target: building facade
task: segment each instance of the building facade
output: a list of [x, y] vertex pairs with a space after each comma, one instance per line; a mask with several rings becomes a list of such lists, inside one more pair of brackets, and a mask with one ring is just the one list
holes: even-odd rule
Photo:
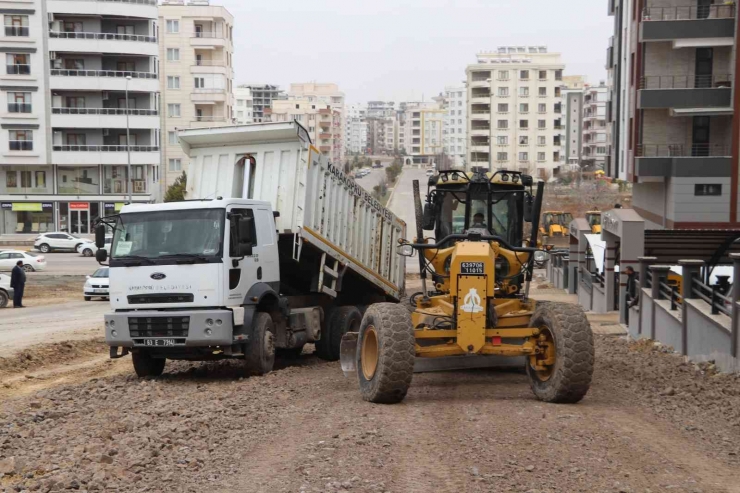
[[160, 145], [157, 0], [77, 2], [36, 0], [3, 3], [5, 30], [0, 46], [6, 57], [6, 66], [0, 78], [3, 109], [0, 113], [2, 154], [0, 158], [0, 234], [33, 234], [60, 230], [76, 234], [91, 234], [95, 219], [117, 212], [131, 193], [133, 202], [151, 202], [159, 197]]
[[468, 110], [470, 115], [467, 128], [470, 141], [468, 152], [468, 166], [484, 166], [493, 169], [513, 169], [529, 173], [544, 179], [549, 178], [560, 165], [560, 139], [562, 127], [562, 112], [561, 89], [564, 65], [558, 53], [548, 53], [546, 46], [509, 46], [499, 48], [493, 52], [485, 52], [477, 55], [477, 63], [467, 66]]
[[177, 131], [182, 128], [220, 126], [232, 124], [234, 120], [233, 65], [233, 17], [224, 7], [209, 5], [207, 0], [193, 1], [187, 4], [180, 0], [168, 0], [159, 6], [161, 75], [160, 88], [162, 96], [162, 164], [164, 171], [161, 182], [163, 192], [188, 168], [188, 157], [182, 149], [177, 138]]
[[444, 151], [451, 161], [451, 165], [457, 169], [465, 169], [467, 156], [467, 90], [464, 86], [456, 87], [445, 87], [444, 99], [445, 105], [444, 109], [445, 113], [443, 135]]
[[606, 119], [606, 108], [608, 93], [605, 83], [601, 82], [599, 86], [587, 87], [583, 90], [582, 108], [582, 145], [581, 168], [593, 171], [604, 170], [610, 141]]
[[253, 97], [249, 88], [240, 86], [234, 90], [235, 104], [235, 108], [234, 119], [237, 124], [248, 124], [254, 122], [253, 109]]
[[404, 114], [403, 118], [405, 151], [406, 153], [405, 164], [434, 165], [444, 149], [443, 131], [446, 112], [439, 101], [432, 102], [407, 102], [402, 105]]
[[254, 123], [259, 123], [269, 121], [269, 110], [266, 115], [265, 109], [271, 109], [273, 101], [287, 99], [287, 95], [278, 85], [264, 84], [244, 84], [239, 87], [250, 89], [253, 100], [253, 119]]
[[366, 118], [366, 106], [358, 104], [347, 105], [345, 121], [345, 138], [346, 154], [365, 154], [367, 150], [368, 124]]
[[271, 122], [285, 122], [296, 121], [306, 128], [313, 144], [324, 155], [328, 157], [333, 164], [343, 163], [342, 158], [344, 154], [339, 152], [338, 146], [342, 145], [341, 137], [343, 121], [342, 114], [337, 110], [332, 108], [330, 104], [323, 103], [307, 97], [290, 97], [290, 99], [272, 101], [272, 107], [265, 110], [265, 116], [270, 118]]
[[[345, 98], [344, 93], [340, 91], [338, 85], [333, 83], [312, 83], [292, 83], [288, 94], [289, 99], [306, 99], [310, 103], [314, 103], [332, 111], [332, 120], [339, 118], [339, 128], [332, 127], [330, 132], [327, 132], [328, 128], [325, 127], [318, 132], [319, 138], [319, 147], [332, 147], [329, 155], [334, 163], [344, 163], [345, 149]], [[319, 119], [319, 125], [326, 120]], [[330, 138], [326, 137], [328, 133], [332, 133]]]
[[675, 229], [738, 227], [738, 176], [740, 119], [736, 115], [740, 92], [733, 90], [740, 60], [736, 51], [737, 14], [734, 2], [717, 2], [701, 1], [688, 5], [677, 0], [647, 2], [641, 10], [635, 0], [609, 0], [609, 12], [615, 17], [615, 35], [607, 56], [612, 86], [607, 119], [611, 122], [612, 144], [607, 168], [612, 177], [625, 176], [633, 185], [633, 208], [646, 220], [649, 227]]

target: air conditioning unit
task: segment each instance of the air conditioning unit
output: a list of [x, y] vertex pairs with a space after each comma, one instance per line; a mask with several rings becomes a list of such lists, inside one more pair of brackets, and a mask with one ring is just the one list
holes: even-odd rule
[[105, 101], [109, 100], [109, 92], [105, 91], [103, 91], [102, 94], [102, 100]]
[[102, 129], [102, 133], [103, 137], [107, 137], [110, 136], [110, 129]]

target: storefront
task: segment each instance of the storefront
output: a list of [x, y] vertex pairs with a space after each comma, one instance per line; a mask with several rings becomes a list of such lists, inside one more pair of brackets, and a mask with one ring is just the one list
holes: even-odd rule
[[91, 234], [95, 223], [100, 217], [100, 202], [59, 202], [59, 230], [65, 232], [72, 234], [80, 234], [84, 235]]
[[0, 202], [1, 229], [0, 233], [5, 234], [35, 234], [54, 231], [54, 204], [50, 202]]

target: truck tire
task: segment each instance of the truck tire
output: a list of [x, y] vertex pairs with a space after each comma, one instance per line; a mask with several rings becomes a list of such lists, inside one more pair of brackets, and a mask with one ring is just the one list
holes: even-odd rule
[[166, 358], [154, 358], [147, 352], [140, 350], [132, 353], [132, 359], [134, 368], [136, 373], [139, 378], [152, 377], [157, 377], [162, 375], [166, 362]]
[[246, 348], [244, 360], [244, 372], [248, 375], [263, 375], [269, 373], [273, 369], [275, 357], [274, 334], [273, 321], [269, 314], [264, 312], [257, 312], [253, 320], [253, 338]]
[[357, 369], [361, 394], [364, 400], [375, 403], [394, 404], [402, 401], [406, 395], [412, 380], [415, 356], [415, 341], [410, 312], [403, 306], [391, 303], [378, 303], [368, 308], [361, 322], [356, 355]]
[[[589, 389], [593, 372], [595, 355], [593, 335], [590, 325], [582, 309], [574, 305], [559, 303], [548, 303], [538, 302], [530, 326], [542, 329], [541, 337], [551, 343], [555, 351], [553, 365], [546, 365], [546, 370], [536, 370], [529, 359], [526, 369], [533, 392], [539, 400], [551, 403], [577, 403], [585, 396]], [[548, 357], [544, 353], [543, 358]]]
[[9, 301], [9, 297], [7, 293], [7, 292], [0, 290], [0, 308], [2, 308], [6, 307]]
[[337, 361], [340, 357], [340, 350], [341, 340], [344, 334], [348, 332], [357, 332], [362, 320], [362, 316], [359, 310], [354, 306], [344, 306], [335, 308], [329, 312], [325, 325], [325, 330], [322, 332], [320, 340], [315, 343], [316, 351], [316, 355], [320, 358], [327, 361]]

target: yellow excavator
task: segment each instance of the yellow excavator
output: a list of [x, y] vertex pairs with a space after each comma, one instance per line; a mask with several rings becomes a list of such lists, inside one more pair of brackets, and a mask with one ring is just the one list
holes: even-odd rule
[[[410, 297], [411, 310], [401, 304], [385, 303], [370, 305], [357, 331], [343, 335], [340, 349], [342, 368], [346, 375], [357, 377], [363, 399], [376, 403], [397, 403], [404, 399], [411, 384], [416, 359], [432, 360], [457, 356], [485, 359], [485, 355], [523, 358], [530, 385], [536, 397], [545, 402], [572, 403], [580, 401], [589, 390], [594, 364], [594, 345], [592, 331], [583, 311], [576, 305], [535, 301], [528, 296], [535, 258], [544, 254], [536, 247], [544, 184], [540, 181], [534, 194], [532, 177], [516, 172], [475, 169], [471, 172], [443, 171], [431, 177], [425, 205], [422, 209], [418, 180], [414, 182], [417, 230], [414, 242], [399, 240], [399, 254], [406, 256], [418, 255], [423, 289]], [[532, 238], [523, 240], [524, 222], [532, 222]], [[434, 238], [424, 238], [424, 230], [434, 231]]]
[[540, 226], [540, 233], [545, 236], [551, 237], [568, 237], [570, 224], [573, 220], [572, 214], [561, 211], [545, 211], [542, 216], [542, 222]]
[[595, 210], [587, 211], [585, 217], [591, 229], [592, 234], [600, 234], [602, 229], [601, 222], [601, 211]]

